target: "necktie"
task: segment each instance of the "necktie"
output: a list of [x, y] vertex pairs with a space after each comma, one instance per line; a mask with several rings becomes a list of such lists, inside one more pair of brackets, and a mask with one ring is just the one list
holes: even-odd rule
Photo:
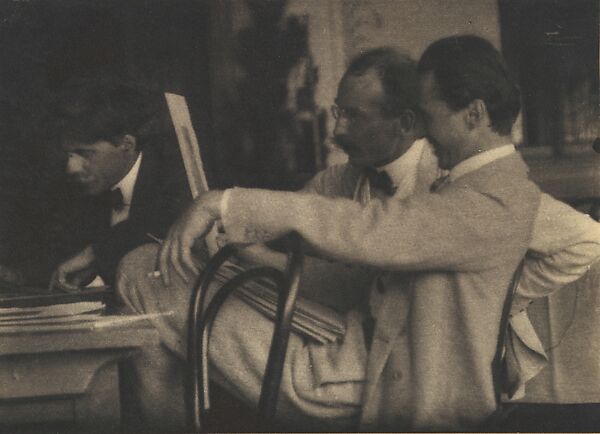
[[110, 191], [110, 202], [112, 210], [117, 211], [118, 211], [122, 210], [125, 205], [123, 198], [123, 196], [120, 188], [116, 188], [116, 189]]
[[396, 192], [397, 188], [394, 186], [390, 177], [385, 171], [378, 171], [372, 168], [366, 168], [366, 176], [368, 177], [369, 181], [371, 187], [379, 190], [385, 193], [386, 195], [391, 196]]

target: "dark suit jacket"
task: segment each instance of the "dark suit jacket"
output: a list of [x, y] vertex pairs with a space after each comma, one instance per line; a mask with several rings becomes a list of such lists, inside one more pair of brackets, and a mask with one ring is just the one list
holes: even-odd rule
[[[171, 161], [151, 146], [143, 151], [143, 157], [134, 190], [128, 219], [112, 227], [101, 224], [93, 235], [92, 244], [96, 257], [99, 273], [107, 284], [114, 283], [115, 274], [120, 261], [126, 253], [141, 245], [152, 241], [148, 234], [163, 239], [170, 227], [185, 205], [191, 201], [191, 192], [186, 179], [182, 161]], [[105, 215], [106, 221], [110, 221], [110, 208]]]
[[19, 232], [19, 248], [14, 252], [12, 265], [25, 275], [29, 284], [46, 285], [51, 274], [59, 264], [91, 244], [94, 249], [100, 274], [107, 284], [113, 284], [118, 263], [126, 253], [138, 246], [152, 241], [147, 232], [162, 239], [184, 206], [191, 201], [191, 194], [180, 154], [176, 142], [167, 137], [145, 144], [139, 174], [134, 188], [129, 219], [110, 228], [110, 207], [107, 193], [99, 196], [84, 196], [62, 176], [55, 177], [53, 183], [43, 186], [43, 191], [32, 195], [41, 198], [35, 204], [36, 210], [20, 224], [24, 227]]

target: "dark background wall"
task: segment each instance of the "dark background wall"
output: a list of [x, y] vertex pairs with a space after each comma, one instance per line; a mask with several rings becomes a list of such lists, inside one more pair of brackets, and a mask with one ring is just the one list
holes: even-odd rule
[[[44, 220], [39, 219], [53, 205], [48, 202], [49, 188], [61, 177], [64, 161], [52, 142], [47, 122], [49, 102], [55, 91], [72, 78], [103, 74], [141, 81], [158, 90], [176, 92], [186, 95], [196, 130], [203, 148], [203, 157], [209, 164], [211, 159], [209, 104], [210, 99], [207, 44], [208, 24], [208, 2], [193, 0], [158, 0], [98, 1], [54, 0], [10, 1], [2, 0], [0, 6], [0, 138], [0, 261], [14, 261], [22, 251], [35, 248], [36, 239], [45, 236]], [[173, 152], [179, 152], [174, 143]]]
[[[331, 71], [343, 72], [342, 60], [370, 47], [393, 44], [409, 49], [415, 57], [434, 39], [454, 33], [480, 33], [501, 48], [520, 78], [524, 96], [523, 152], [532, 169], [533, 178], [546, 190], [566, 200], [599, 196], [598, 156], [591, 154], [590, 144], [598, 135], [598, 0], [420, 0], [400, 2], [385, 0], [322, 0], [200, 0], [0, 0], [0, 241], [0, 263], [25, 244], [32, 246], [44, 233], [45, 212], [49, 207], [47, 189], [61, 174], [63, 161], [53, 147], [46, 124], [47, 104], [55, 90], [71, 78], [95, 74], [119, 75], [148, 83], [162, 91], [172, 91], [186, 95], [211, 186], [224, 187], [234, 185], [293, 189], [320, 167], [327, 120], [324, 108], [332, 104], [338, 77]], [[295, 74], [307, 77], [292, 90], [288, 78]], [[326, 47], [346, 47], [344, 55], [327, 51]], [[324, 33], [337, 39], [337, 45], [325, 44]], [[328, 89], [314, 102], [315, 87]]]
[[[97, 75], [110, 75], [144, 83], [159, 92], [175, 92], [186, 96], [200, 146], [209, 184], [212, 188], [236, 185], [287, 189], [297, 187], [318, 168], [324, 135], [325, 110], [316, 114], [313, 95], [317, 74], [308, 49], [307, 22], [301, 17], [286, 15], [286, 0], [235, 0], [34, 0], [22, 1], [0, 0], [0, 201], [0, 263], [25, 263], [31, 252], [48, 244], [47, 235], [65, 230], [53, 218], [57, 208], [68, 208], [68, 203], [56, 203], [56, 189], [60, 191], [65, 161], [52, 137], [49, 107], [55, 92], [73, 78]], [[293, 70], [305, 77], [291, 87], [288, 78]], [[169, 152], [179, 153], [176, 143], [169, 143]]]

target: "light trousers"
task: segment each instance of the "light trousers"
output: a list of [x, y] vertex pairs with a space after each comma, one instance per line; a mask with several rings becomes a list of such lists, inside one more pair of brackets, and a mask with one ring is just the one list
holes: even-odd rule
[[[193, 277], [187, 283], [172, 271], [170, 287], [165, 287], [160, 278], [151, 276], [156, 264], [158, 246], [149, 244], [130, 252], [121, 263], [117, 278], [118, 295], [128, 311], [142, 314], [162, 312], [166, 315], [149, 319], [160, 335], [160, 345], [146, 347], [130, 361], [132, 369], [127, 380], [132, 388], [132, 395], [147, 424], [157, 430], [185, 430], [184, 378], [186, 354], [188, 313]], [[343, 342], [325, 345], [307, 341], [293, 332], [290, 336], [277, 407], [277, 420], [287, 428], [297, 430], [349, 430], [355, 427], [359, 419], [366, 368], [366, 353], [360, 315], [351, 310], [347, 315], [347, 331]], [[234, 295], [225, 302], [216, 318], [211, 332], [209, 354], [211, 379], [250, 406], [256, 409], [273, 331], [273, 322]], [[216, 288], [209, 288], [210, 297]]]

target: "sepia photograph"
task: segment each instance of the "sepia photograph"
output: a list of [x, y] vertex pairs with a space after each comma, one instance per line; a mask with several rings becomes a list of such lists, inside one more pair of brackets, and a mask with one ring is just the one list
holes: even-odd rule
[[261, 432], [600, 432], [600, 0], [0, 0], [0, 434]]

